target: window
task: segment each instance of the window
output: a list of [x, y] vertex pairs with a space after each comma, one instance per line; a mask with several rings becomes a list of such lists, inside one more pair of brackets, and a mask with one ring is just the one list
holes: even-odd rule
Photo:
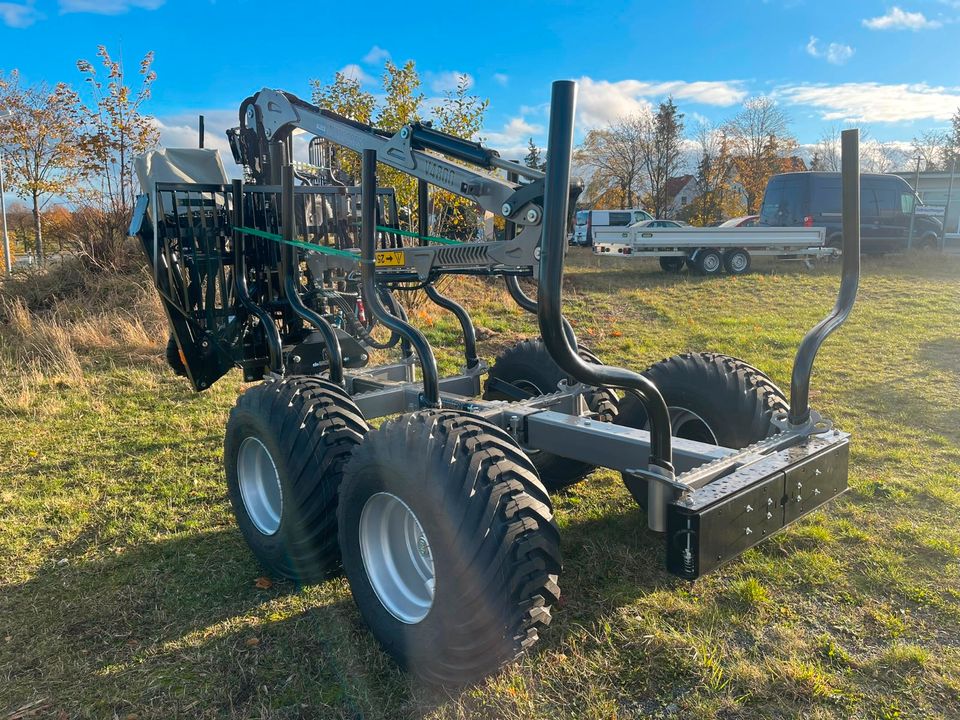
[[900, 196], [901, 212], [906, 215], [914, 213], [915, 197], [912, 193], [903, 192]]
[[813, 197], [811, 205], [811, 211], [815, 214], [839, 214], [841, 211], [841, 187], [839, 182], [814, 182]]
[[628, 226], [631, 222], [631, 214], [628, 212], [609, 212], [609, 226]]
[[865, 222], [869, 218], [879, 218], [879, 213], [875, 191], [871, 188], [865, 188], [861, 186], [860, 210], [861, 218], [861, 222]]
[[889, 187], [877, 187], [875, 190], [880, 217], [894, 217], [901, 214], [901, 199], [896, 189]]
[[778, 177], [776, 182], [771, 181], [765, 194], [761, 210], [761, 224], [772, 226], [797, 226], [801, 224], [803, 215], [802, 211], [806, 193], [806, 182], [802, 179], [790, 176]]
[[681, 206], [683, 206], [687, 205], [688, 201], [688, 200], [687, 196], [683, 195], [685, 196], [681, 196], [680, 201]]
[[589, 211], [578, 211], [576, 214], [576, 225], [588, 225]]

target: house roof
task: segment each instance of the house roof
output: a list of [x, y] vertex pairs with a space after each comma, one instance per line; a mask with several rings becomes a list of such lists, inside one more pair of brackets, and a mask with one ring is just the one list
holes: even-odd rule
[[669, 201], [678, 195], [690, 181], [695, 178], [692, 174], [687, 174], [681, 176], [668, 178], [664, 187], [665, 195]]
[[802, 172], [808, 170], [806, 163], [802, 157], [794, 155], [784, 159], [784, 170], [781, 172]]

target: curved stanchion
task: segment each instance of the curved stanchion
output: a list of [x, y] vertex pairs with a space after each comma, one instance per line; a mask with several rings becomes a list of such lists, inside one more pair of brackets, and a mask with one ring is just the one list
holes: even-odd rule
[[841, 139], [842, 213], [842, 271], [840, 287], [835, 305], [831, 313], [807, 333], [798, 348], [792, 372], [789, 421], [791, 425], [801, 426], [810, 421], [809, 388], [814, 361], [819, 348], [828, 336], [845, 322], [853, 307], [857, 295], [860, 275], [860, 188], [859, 165], [859, 131], [855, 129], [842, 131]]
[[282, 345], [278, 329], [269, 314], [250, 297], [247, 281], [246, 258], [244, 251], [243, 232], [239, 229], [244, 227], [244, 218], [242, 180], [236, 179], [232, 181], [232, 193], [233, 211], [232, 215], [234, 260], [235, 267], [234, 278], [237, 296], [244, 308], [259, 319], [268, 347], [271, 371], [282, 375], [283, 370]]
[[425, 336], [413, 326], [389, 313], [382, 303], [376, 289], [375, 239], [376, 235], [376, 193], [377, 185], [376, 174], [377, 152], [369, 149], [363, 151], [361, 177], [361, 253], [360, 262], [362, 295], [377, 320], [409, 342], [417, 355], [421, 369], [424, 388], [422, 402], [427, 407], [440, 408], [439, 375], [435, 357]]
[[[614, 387], [636, 393], [648, 414], [651, 438], [650, 470], [657, 474], [673, 476], [671, 429], [669, 413], [664, 399], [654, 384], [644, 376], [622, 368], [591, 364], [584, 361], [570, 344], [563, 327], [562, 302], [562, 286], [566, 219], [569, 196], [569, 182], [576, 86], [571, 80], [553, 82], [548, 143], [548, 164], [546, 176], [538, 299], [538, 317], [541, 334], [548, 351], [561, 368], [577, 380], [589, 385]], [[650, 483], [650, 487], [657, 486], [665, 489], [663, 483]]]
[[295, 313], [319, 331], [324, 339], [329, 367], [329, 376], [331, 381], [338, 384], [343, 384], [343, 364], [341, 347], [334, 328], [320, 315], [303, 304], [300, 294], [300, 272], [299, 265], [296, 261], [296, 250], [291, 244], [295, 239], [296, 220], [295, 216], [294, 169], [291, 164], [285, 164], [282, 169], [281, 188], [282, 234], [284, 242], [281, 248], [281, 261], [286, 299]]
[[[464, 340], [464, 351], [466, 369], [475, 369], [480, 363], [477, 352], [476, 331], [468, 311], [460, 304], [445, 296], [430, 282], [424, 288], [426, 294], [430, 300], [440, 307], [454, 314], [461, 326]], [[418, 233], [420, 246], [428, 245], [429, 230], [429, 190], [428, 183], [421, 179], [418, 183]]]

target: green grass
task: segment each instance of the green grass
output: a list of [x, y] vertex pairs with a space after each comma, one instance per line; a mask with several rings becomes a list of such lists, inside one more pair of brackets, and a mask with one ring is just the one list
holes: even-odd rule
[[[812, 404], [853, 435], [849, 494], [693, 585], [673, 578], [662, 569], [662, 540], [645, 529], [645, 518], [612, 472], [601, 471], [555, 500], [564, 546], [563, 600], [552, 626], [534, 652], [478, 687], [452, 692], [428, 690], [396, 670], [365, 631], [343, 579], [300, 589], [284, 582], [259, 590], [260, 571], [233, 524], [222, 477], [222, 428], [242, 383], [234, 374], [200, 396], [166, 371], [159, 358], [162, 338], [122, 353], [112, 346], [81, 351], [82, 376], [36, 375], [0, 402], [0, 719], [28, 705], [38, 717], [143, 718], [466, 718], [940, 718], [960, 716], [960, 262], [935, 257], [866, 259], [861, 294], [850, 322], [824, 345], [813, 378]], [[639, 369], [677, 351], [708, 349], [743, 357], [787, 386], [794, 351], [803, 332], [831, 307], [837, 282], [836, 267], [808, 271], [780, 264], [742, 278], [666, 278], [649, 263], [599, 263], [591, 256], [573, 253], [564, 304], [582, 340], [608, 361]], [[534, 331], [533, 319], [514, 310], [503, 293], [476, 282], [448, 289], [463, 296], [488, 334], [480, 348], [488, 361], [502, 347]], [[458, 333], [444, 314], [413, 313], [435, 342], [445, 371], [458, 367]]]

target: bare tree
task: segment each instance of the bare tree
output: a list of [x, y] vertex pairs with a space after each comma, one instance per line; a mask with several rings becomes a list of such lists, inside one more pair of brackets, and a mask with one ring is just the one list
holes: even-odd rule
[[823, 131], [818, 141], [814, 147], [814, 156], [817, 160], [811, 163], [811, 169], [833, 172], [839, 172], [841, 168], [840, 157], [840, 140], [841, 130], [838, 126], [833, 125]]
[[652, 122], [649, 113], [640, 113], [622, 118], [608, 127], [591, 130], [576, 151], [575, 160], [579, 165], [593, 171], [587, 188], [588, 196], [597, 199], [614, 195], [620, 207], [633, 207], [642, 185], [642, 173], [644, 156], [643, 141]]
[[876, 173], [889, 173], [899, 169], [904, 169], [908, 159], [908, 153], [894, 143], [884, 143], [878, 140], [869, 139], [861, 145], [860, 167], [863, 172]]
[[919, 157], [921, 161], [921, 170], [928, 171], [944, 171], [948, 163], [948, 156], [950, 152], [950, 135], [944, 130], [928, 130], [913, 138], [912, 144], [914, 157]]
[[950, 163], [951, 167], [960, 166], [960, 106], [951, 119], [951, 127], [948, 134], [948, 157], [946, 158]]
[[657, 113], [643, 128], [641, 145], [643, 164], [649, 188], [649, 207], [655, 217], [663, 217], [667, 208], [669, 199], [666, 194], [667, 181], [679, 170], [682, 160], [683, 115], [673, 102], [671, 97], [660, 104]]
[[732, 144], [737, 172], [746, 197], [747, 212], [756, 213], [768, 179], [772, 175], [783, 170], [785, 158], [797, 148], [797, 142], [789, 132], [790, 122], [789, 116], [768, 97], [757, 97], [746, 100], [740, 111], [727, 123], [726, 132]]

